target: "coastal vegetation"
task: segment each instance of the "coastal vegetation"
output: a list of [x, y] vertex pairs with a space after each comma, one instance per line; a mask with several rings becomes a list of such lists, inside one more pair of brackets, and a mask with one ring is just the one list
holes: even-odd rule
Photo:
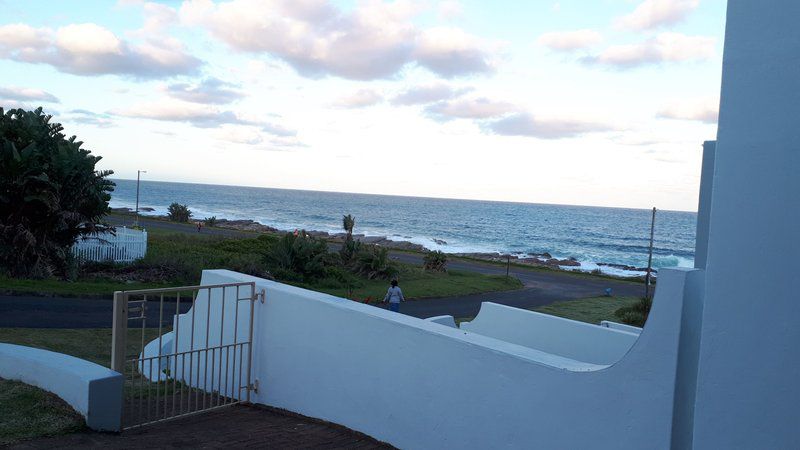
[[636, 302], [630, 305], [625, 306], [615, 311], [615, 316], [623, 323], [639, 327], [643, 327], [647, 320], [652, 306], [652, 298], [642, 297]]
[[51, 123], [52, 116], [44, 114], [42, 107], [30, 112], [18, 108], [6, 111], [0, 108], [0, 220], [0, 271], [9, 276], [41, 279], [53, 276], [73, 278], [75, 263], [69, 250], [78, 237], [108, 230], [102, 221], [109, 210], [108, 203], [115, 184], [107, 178], [114, 172], [95, 170], [101, 158], [82, 148], [82, 143], [74, 136], [68, 138], [62, 133], [63, 127], [58, 123]]
[[168, 206], [168, 211], [167, 216], [170, 221], [184, 223], [188, 222], [192, 214], [187, 205], [174, 202]]
[[440, 251], [431, 251], [426, 253], [423, 260], [425, 270], [436, 272], [447, 272], [446, 265], [448, 260], [447, 256], [444, 252]]
[[189, 232], [188, 226], [186, 234], [150, 229], [147, 256], [141, 260], [129, 265], [98, 263], [82, 265], [74, 280], [68, 282], [56, 278], [32, 280], [0, 276], [0, 284], [5, 291], [50, 293], [65, 295], [111, 295], [112, 291], [198, 284], [203, 269], [228, 269], [256, 276], [275, 279], [282, 282], [364, 302], [383, 298], [390, 276], [399, 278], [407, 298], [440, 297], [521, 288], [521, 283], [516, 279], [469, 272], [429, 273], [421, 267], [394, 261], [381, 247], [365, 246], [358, 263], [347, 267], [341, 262], [338, 252], [331, 250], [326, 241], [302, 233], [281, 235], [253, 234], [253, 238], [229, 238]]

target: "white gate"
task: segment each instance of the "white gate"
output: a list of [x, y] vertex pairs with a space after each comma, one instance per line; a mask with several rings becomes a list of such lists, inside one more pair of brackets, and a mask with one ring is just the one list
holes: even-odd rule
[[[177, 417], [250, 401], [250, 391], [257, 389], [251, 382], [251, 370], [254, 302], [258, 298], [254, 282], [115, 292], [111, 368], [124, 375], [122, 430]], [[226, 315], [229, 324], [226, 330]]]
[[105, 261], [122, 262], [131, 262], [145, 257], [147, 249], [147, 232], [143, 230], [136, 230], [118, 226], [114, 232], [106, 232], [79, 238], [72, 247], [72, 253], [80, 260], [101, 262]]

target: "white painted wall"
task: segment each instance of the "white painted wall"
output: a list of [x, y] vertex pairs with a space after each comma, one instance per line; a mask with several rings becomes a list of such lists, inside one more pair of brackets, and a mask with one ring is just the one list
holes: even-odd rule
[[471, 333], [475, 333], [580, 361], [601, 365], [609, 365], [618, 361], [627, 353], [638, 338], [640, 334], [590, 324], [489, 302], [483, 302], [479, 314], [470, 322], [461, 322], [460, 328]]
[[610, 328], [628, 332], [636, 334], [641, 334], [642, 328], [625, 324], [605, 320], [601, 321], [599, 325], [602, 327]]
[[798, 230], [800, 218], [800, 4], [797, 0], [729, 0], [728, 7], [720, 113], [709, 227], [706, 288], [694, 422], [694, 448], [797, 448], [800, 444], [800, 297], [796, 281], [800, 241]]
[[261, 386], [253, 401], [338, 423], [403, 448], [666, 448], [670, 446], [681, 315], [684, 302], [693, 300], [703, 272], [690, 270], [663, 270], [651, 320], [627, 355], [611, 366], [586, 363], [346, 300], [223, 270], [203, 271], [202, 284], [253, 281], [266, 290], [266, 304], [256, 303], [253, 374]]
[[0, 377], [7, 379], [17, 380], [53, 393], [63, 399], [85, 418], [88, 427], [96, 430], [119, 431], [121, 422], [123, 375], [91, 362], [63, 354], [24, 346], [0, 343]]

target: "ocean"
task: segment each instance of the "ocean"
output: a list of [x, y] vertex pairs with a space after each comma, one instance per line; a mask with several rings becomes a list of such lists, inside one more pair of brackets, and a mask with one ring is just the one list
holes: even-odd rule
[[[341, 221], [343, 215], [352, 214], [356, 220], [355, 233], [417, 243], [430, 249], [453, 253], [509, 253], [521, 256], [546, 253], [560, 259], [573, 258], [582, 263], [578, 270], [597, 270], [616, 275], [631, 275], [640, 273], [597, 264], [604, 263], [641, 267], [647, 266], [651, 210], [410, 197], [165, 182], [142, 181], [140, 185], [140, 207], [154, 208], [153, 212], [143, 214], [165, 214], [169, 204], [176, 202], [188, 205], [196, 220], [212, 216], [229, 219], [250, 219], [281, 230], [305, 229], [337, 233], [342, 232]], [[653, 263], [654, 268], [693, 267], [696, 212], [657, 211]], [[135, 208], [136, 180], [116, 180], [110, 206]]]

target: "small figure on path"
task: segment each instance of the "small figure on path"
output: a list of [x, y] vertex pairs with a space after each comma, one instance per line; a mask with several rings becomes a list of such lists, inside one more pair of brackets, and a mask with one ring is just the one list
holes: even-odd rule
[[399, 312], [400, 301], [405, 301], [402, 291], [398, 285], [397, 280], [391, 280], [391, 286], [388, 290], [383, 302], [389, 302], [389, 309], [394, 312]]
[[201, 221], [198, 221], [197, 224], [197, 231], [200, 232], [201, 232], [202, 228], [202, 224], [203, 225]]

